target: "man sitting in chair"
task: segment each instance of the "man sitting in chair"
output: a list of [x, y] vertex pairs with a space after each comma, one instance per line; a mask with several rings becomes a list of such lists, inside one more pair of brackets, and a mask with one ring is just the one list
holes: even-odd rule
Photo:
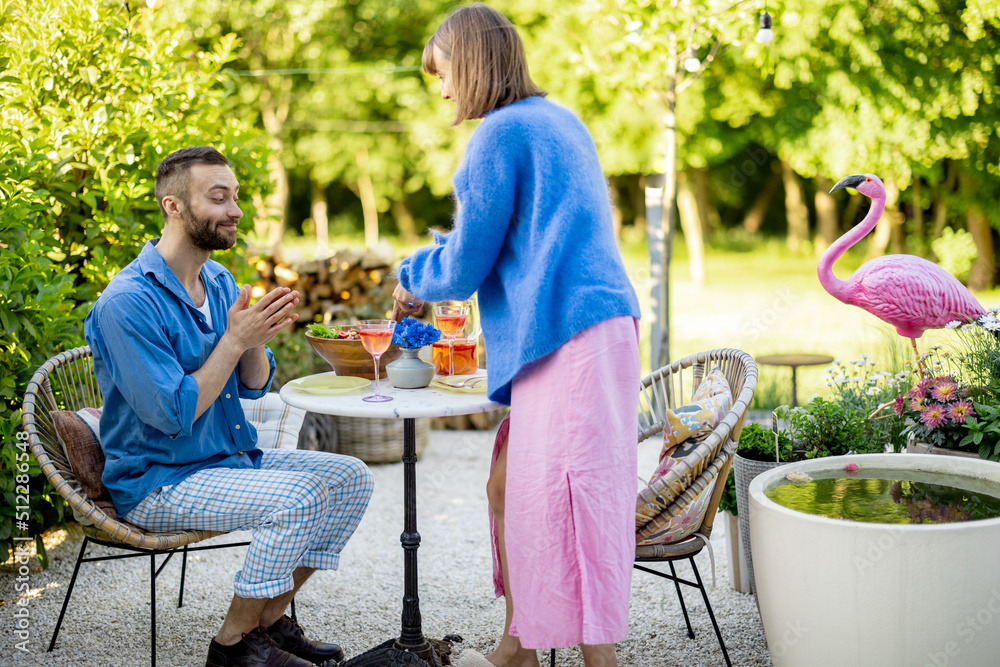
[[122, 518], [144, 529], [157, 532], [188, 529], [215, 531], [253, 530], [244, 566], [234, 577], [235, 594], [226, 618], [209, 648], [206, 666], [302, 666], [340, 661], [344, 655], [338, 645], [309, 641], [295, 621], [283, 614], [296, 592], [316, 569], [337, 569], [341, 551], [362, 518], [373, 491], [373, 478], [364, 464], [355, 458], [322, 452], [257, 448], [257, 432], [248, 424], [239, 399], [262, 397], [270, 387], [275, 363], [266, 343], [295, 320], [299, 293], [278, 287], [252, 305], [250, 287], [238, 288], [230, 272], [209, 258], [211, 251], [233, 247], [242, 213], [238, 204], [239, 185], [225, 157], [212, 147], [191, 147], [170, 154], [158, 165], [154, 191], [165, 222], [161, 238], [148, 241], [139, 256], [113, 278], [86, 319], [85, 335], [93, 351], [96, 375], [106, 401], [100, 425], [107, 458], [103, 479]]

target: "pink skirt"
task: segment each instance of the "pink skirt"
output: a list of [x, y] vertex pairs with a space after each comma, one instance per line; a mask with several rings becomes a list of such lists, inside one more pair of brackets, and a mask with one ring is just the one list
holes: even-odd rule
[[[497, 434], [493, 462], [508, 435], [505, 538], [514, 615], [510, 631], [525, 647], [538, 649], [619, 642], [627, 637], [632, 566], [635, 552], [634, 514], [636, 493], [639, 365], [637, 323], [630, 317], [616, 317], [588, 328], [521, 374], [513, 382], [510, 415]], [[494, 540], [494, 582], [498, 596], [505, 592]]]

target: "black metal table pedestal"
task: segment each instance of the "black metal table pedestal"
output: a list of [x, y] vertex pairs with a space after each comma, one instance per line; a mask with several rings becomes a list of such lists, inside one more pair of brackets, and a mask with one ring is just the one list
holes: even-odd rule
[[400, 538], [404, 554], [404, 590], [401, 633], [399, 637], [387, 641], [344, 663], [341, 667], [444, 667], [451, 664], [449, 656], [452, 641], [461, 641], [459, 637], [450, 634], [445, 640], [428, 640], [424, 637], [421, 625], [422, 621], [419, 606], [417, 553], [420, 543], [420, 536], [417, 530], [416, 488], [415, 479], [416, 453], [415, 418], [404, 418], [404, 448], [402, 457], [404, 476], [404, 530]]

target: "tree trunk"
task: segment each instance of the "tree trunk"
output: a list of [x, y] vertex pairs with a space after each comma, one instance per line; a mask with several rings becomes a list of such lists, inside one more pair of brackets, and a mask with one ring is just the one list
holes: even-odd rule
[[[935, 240], [941, 236], [948, 220], [948, 196], [954, 190], [956, 182], [956, 171], [953, 161], [948, 161], [946, 168], [946, 175], [943, 183], [940, 183], [936, 189], [934, 200], [934, 221], [931, 241]], [[931, 251], [931, 258], [936, 261], [936, 255]]]
[[854, 227], [860, 221], [858, 213], [862, 200], [865, 197], [859, 193], [850, 196], [842, 216], [840, 226], [843, 229], [849, 229]]
[[271, 250], [272, 254], [279, 255], [281, 243], [285, 227], [289, 202], [289, 188], [287, 171], [283, 163], [283, 142], [281, 138], [284, 123], [289, 112], [289, 105], [285, 103], [274, 104], [271, 91], [265, 88], [259, 97], [262, 122], [270, 137], [267, 144], [271, 152], [266, 163], [272, 184], [272, 192], [264, 199], [262, 209], [255, 223], [255, 228], [258, 238], [264, 239]]
[[711, 182], [709, 170], [705, 168], [693, 169], [695, 188], [695, 193], [697, 201], [699, 218], [702, 224], [702, 238], [711, 241], [713, 231], [719, 227], [720, 221], [717, 209], [711, 204], [710, 189]]
[[[995, 263], [994, 246], [991, 227], [985, 214], [977, 203], [970, 203], [966, 211], [966, 225], [975, 243], [977, 251], [977, 257], [970, 270], [968, 282], [968, 287], [973, 290], [983, 290], [992, 288], [995, 271]], [[964, 174], [959, 179], [967, 201], [973, 202], [974, 198], [970, 195], [975, 191], [975, 185], [971, 177]]]
[[992, 287], [995, 273], [994, 246], [991, 229], [984, 213], [977, 205], [971, 205], [967, 212], [967, 227], [975, 242], [977, 250], [977, 257], [970, 270], [968, 288], [975, 290], [986, 290]]
[[282, 141], [276, 137], [272, 137], [268, 142], [270, 153], [267, 159], [267, 167], [272, 185], [272, 191], [263, 199], [263, 206], [260, 214], [255, 221], [255, 231], [259, 239], [263, 239], [274, 254], [278, 254], [283, 235], [289, 199], [289, 189], [287, 172], [281, 158], [283, 147]]
[[788, 248], [794, 253], [798, 252], [802, 244], [809, 240], [809, 226], [808, 209], [805, 202], [800, 180], [789, 163], [782, 161], [782, 173], [785, 190], [786, 215], [788, 228], [787, 241]]
[[924, 212], [922, 202], [922, 179], [918, 176], [914, 175], [911, 185], [911, 197], [913, 228], [913, 233], [914, 245], [913, 250], [914, 254], [922, 257], [926, 256], [926, 246]]
[[904, 228], [905, 216], [900, 208], [900, 192], [899, 183], [893, 178], [889, 178], [886, 184], [887, 190], [892, 191], [892, 207], [889, 206], [889, 197], [887, 197], [887, 204], [885, 216], [889, 218], [890, 224], [890, 242], [893, 254], [902, 254], [906, 253], [904, 235]]
[[412, 214], [406, 205], [404, 199], [392, 201], [391, 209], [393, 216], [402, 238], [406, 243], [415, 243], [419, 241], [416, 231], [416, 226], [414, 218]]
[[699, 213], [696, 194], [693, 187], [691, 169], [686, 169], [678, 172], [677, 203], [681, 226], [684, 236], [689, 258], [689, 271], [691, 279], [696, 285], [703, 285], [705, 281], [705, 257], [704, 242], [702, 232], [703, 228]]
[[315, 225], [316, 245], [316, 259], [326, 259], [330, 254], [328, 222], [328, 208], [325, 189], [315, 181], [311, 179], [311, 216]]
[[898, 209], [899, 189], [897, 184], [892, 178], [886, 178], [884, 182], [886, 194], [885, 208], [883, 214], [874, 231], [869, 237], [869, 243], [865, 261], [884, 255], [891, 241], [893, 245], [893, 252], [897, 253], [901, 252], [899, 245], [901, 238], [901, 215]]
[[[662, 203], [662, 223], [653, 240], [658, 247], [651, 250], [651, 281], [652, 285], [651, 304], [654, 314], [651, 341], [651, 368], [656, 369], [667, 364], [670, 358], [670, 320], [669, 275], [672, 253], [672, 244], [676, 218], [677, 189], [676, 158], [677, 143], [676, 126], [677, 47], [674, 35], [670, 35], [665, 75], [667, 86], [665, 93], [665, 106], [663, 124], [664, 158], [664, 179]], [[663, 260], [654, 261], [657, 256]]]
[[644, 191], [645, 189], [644, 176], [640, 175], [630, 176], [626, 178], [627, 188], [635, 213], [634, 224], [639, 238], [645, 237], [647, 221], [646, 216]]
[[607, 178], [607, 186], [612, 215], [612, 222], [614, 238], [621, 239], [622, 217], [622, 212], [619, 203], [619, 190], [614, 177]]
[[362, 204], [363, 210], [366, 249], [373, 248], [379, 241], [378, 221], [378, 214], [373, 184], [369, 169], [369, 155], [367, 147], [360, 147], [356, 153], [356, 161], [359, 169], [358, 184], [358, 193]]
[[764, 221], [767, 212], [774, 196], [777, 192], [782, 182], [781, 174], [776, 173], [772, 173], [765, 186], [760, 192], [756, 198], [750, 209], [746, 214], [742, 223], [744, 229], [750, 234], [754, 234], [758, 233]]
[[817, 190], [815, 196], [815, 206], [817, 218], [817, 225], [816, 254], [820, 255], [837, 239], [839, 231], [835, 197], [829, 192], [833, 184], [829, 178], [818, 176], [817, 181]]

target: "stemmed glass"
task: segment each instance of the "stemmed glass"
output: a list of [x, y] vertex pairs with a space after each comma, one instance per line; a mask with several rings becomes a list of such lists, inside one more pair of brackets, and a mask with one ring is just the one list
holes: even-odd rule
[[388, 349], [391, 344], [396, 323], [392, 320], [360, 320], [357, 326], [363, 345], [372, 356], [374, 360], [375, 380], [375, 394], [363, 398], [362, 400], [368, 402], [384, 402], [394, 400], [391, 396], [380, 395], [380, 379], [379, 360], [382, 354]]
[[449, 342], [449, 375], [454, 375], [454, 340], [463, 332], [469, 313], [469, 307], [467, 302], [461, 301], [444, 301], [435, 305], [434, 309], [435, 319], [438, 327]]

